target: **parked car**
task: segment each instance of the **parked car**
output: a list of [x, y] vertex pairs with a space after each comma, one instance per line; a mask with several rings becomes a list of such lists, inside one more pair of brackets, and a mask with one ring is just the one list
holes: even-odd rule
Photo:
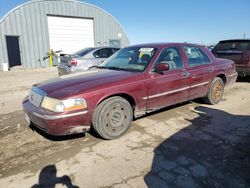
[[237, 40], [225, 40], [221, 41], [216, 45], [212, 51], [215, 56], [219, 58], [223, 58], [230, 59], [234, 61], [236, 65], [236, 69], [239, 75], [243, 77], [246, 76], [250, 76], [250, 39], [239, 39]]
[[105, 60], [119, 50], [121, 50], [119, 48], [105, 47], [96, 47], [91, 48], [86, 48], [75, 53], [70, 55], [66, 54], [61, 55], [60, 60], [60, 61], [57, 66], [59, 75], [63, 75], [76, 72], [87, 70], [95, 66], [99, 65]]
[[172, 43], [164, 44], [149, 44], [132, 46], [122, 49], [104, 62], [98, 67], [85, 72], [63, 76], [57, 79], [34, 85], [28, 97], [23, 100], [23, 107], [29, 121], [39, 128], [52, 135], [64, 135], [78, 133], [88, 131], [92, 125], [94, 129], [103, 139], [113, 139], [118, 137], [125, 133], [129, 127], [133, 118], [145, 115], [147, 113], [175, 104], [201, 97], [209, 104], [216, 104], [222, 99], [224, 86], [234, 83], [237, 77], [237, 73], [235, 70], [235, 65], [233, 61], [224, 59], [218, 59], [205, 47], [199, 45]]

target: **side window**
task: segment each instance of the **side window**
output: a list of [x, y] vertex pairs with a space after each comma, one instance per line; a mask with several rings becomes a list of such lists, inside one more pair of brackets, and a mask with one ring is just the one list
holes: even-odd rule
[[110, 57], [113, 53], [112, 49], [110, 48], [105, 48], [103, 49], [98, 50], [92, 54], [95, 56], [93, 57], [98, 58], [106, 58]]
[[204, 64], [206, 64], [210, 63], [210, 59], [209, 58], [205, 53], [204, 51], [197, 47], [184, 47], [184, 50], [188, 60], [189, 65], [192, 66], [196, 66]]
[[165, 63], [169, 65], [169, 69], [171, 70], [172, 69], [176, 69], [183, 68], [183, 61], [178, 48], [176, 47], [169, 47], [171, 48], [167, 48], [162, 51], [158, 59], [156, 64], [161, 63]]
[[101, 57], [100, 54], [100, 50], [97, 50], [97, 51], [93, 53], [93, 56], [96, 58], [100, 58]]
[[110, 57], [113, 53], [112, 49], [110, 48], [103, 48], [105, 49], [101, 49], [100, 52], [100, 57], [102, 58], [106, 58]]

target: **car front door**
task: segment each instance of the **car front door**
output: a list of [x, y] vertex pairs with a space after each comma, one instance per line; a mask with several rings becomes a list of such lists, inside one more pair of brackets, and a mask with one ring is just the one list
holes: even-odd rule
[[189, 96], [189, 100], [205, 96], [208, 90], [211, 81], [212, 73], [214, 70], [212, 63], [208, 56], [201, 48], [194, 46], [184, 46], [183, 49], [186, 56], [185, 59], [188, 63], [187, 73], [188, 75], [188, 81], [190, 84]]
[[164, 49], [163, 49], [158, 58], [156, 62], [154, 67], [160, 63], [165, 63], [169, 65], [169, 70], [164, 72], [158, 73], [154, 71], [151, 72], [150, 77], [147, 81], [147, 88], [148, 92], [147, 103], [147, 111], [153, 111], [161, 108], [167, 106], [185, 101], [188, 97], [188, 93], [189, 87], [187, 80], [185, 65], [179, 47], [169, 47]]

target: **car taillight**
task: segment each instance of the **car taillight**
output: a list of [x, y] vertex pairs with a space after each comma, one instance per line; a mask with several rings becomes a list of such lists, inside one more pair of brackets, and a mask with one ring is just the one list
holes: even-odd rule
[[77, 66], [78, 63], [75, 59], [71, 59], [70, 63], [68, 64], [71, 66]]

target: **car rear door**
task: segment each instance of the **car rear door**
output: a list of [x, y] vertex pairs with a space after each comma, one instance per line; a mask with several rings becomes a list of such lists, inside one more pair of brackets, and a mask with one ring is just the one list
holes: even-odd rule
[[188, 76], [187, 77], [190, 87], [189, 92], [189, 100], [205, 96], [208, 90], [213, 74], [214, 68], [212, 62], [209, 57], [202, 48], [194, 46], [187, 45], [182, 48], [185, 54], [185, 61], [187, 61], [188, 65], [187, 72]]
[[[162, 50], [155, 64], [156, 65], [159, 63], [167, 63], [171, 64], [175, 63], [175, 66], [170, 66], [170, 70], [162, 72], [161, 74], [156, 72], [152, 71], [150, 77], [147, 81], [148, 98], [147, 105], [147, 111], [153, 111], [159, 109], [163, 107], [182, 102], [187, 100], [189, 87], [187, 80], [185, 65], [179, 47], [176, 46], [172, 47], [168, 47]], [[164, 59], [169, 53], [173, 53], [173, 59]]]
[[93, 53], [93, 55], [95, 58], [95, 65], [99, 65], [100, 64], [113, 54], [113, 50], [110, 48], [103, 48], [101, 49], [100, 49]]

